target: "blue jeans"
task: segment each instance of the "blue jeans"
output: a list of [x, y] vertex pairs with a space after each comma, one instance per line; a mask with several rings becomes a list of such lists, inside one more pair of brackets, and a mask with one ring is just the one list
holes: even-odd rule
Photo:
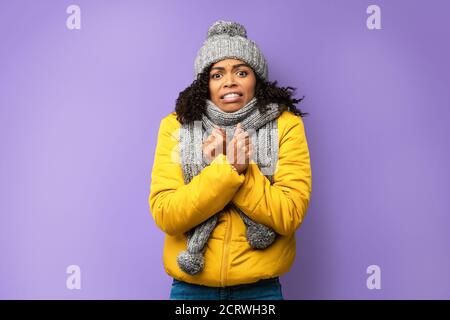
[[170, 299], [173, 300], [283, 300], [281, 285], [278, 277], [274, 278], [261, 280], [255, 283], [223, 287], [213, 287], [191, 284], [174, 279], [172, 285], [170, 293]]

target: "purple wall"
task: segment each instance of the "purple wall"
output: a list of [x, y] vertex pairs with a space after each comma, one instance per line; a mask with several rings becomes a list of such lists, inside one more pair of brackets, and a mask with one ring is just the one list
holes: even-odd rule
[[[449, 188], [450, 84], [449, 1], [363, 1], [359, 0], [339, 1], [168, 1], [10, 1], [0, 3], [0, 299], [164, 299], [168, 297], [171, 280], [165, 273], [162, 264], [163, 233], [154, 225], [147, 203], [156, 137], [160, 119], [173, 110], [176, 97], [193, 79], [193, 61], [210, 24], [218, 19], [234, 20], [246, 25], [249, 37], [257, 42], [268, 60], [270, 80], [278, 80], [280, 85], [297, 87], [298, 96], [307, 96], [299, 107], [310, 114], [304, 121], [312, 160], [313, 192], [307, 217], [297, 233], [297, 259], [290, 272], [281, 278], [286, 299], [386, 299], [450, 298], [450, 205]], [[381, 7], [381, 30], [368, 30], [366, 9], [371, 3]], [[77, 264], [81, 269], [81, 290], [66, 288], [66, 267]], [[81, 9], [81, 30], [68, 30], [66, 7], [76, 3]], [[366, 267], [377, 264], [381, 269], [381, 289], [368, 289]]]

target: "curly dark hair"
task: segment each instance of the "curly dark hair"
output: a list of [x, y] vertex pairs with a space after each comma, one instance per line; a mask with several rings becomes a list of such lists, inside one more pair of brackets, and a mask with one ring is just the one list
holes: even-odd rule
[[[186, 89], [179, 93], [176, 103], [175, 111], [177, 115], [177, 119], [181, 124], [190, 123], [194, 121], [199, 120], [206, 107], [206, 99], [210, 99], [209, 86], [209, 75], [212, 64], [201, 73], [197, 77]], [[267, 105], [271, 103], [278, 103], [282, 112], [286, 110], [293, 112], [297, 116], [303, 117], [310, 114], [301, 112], [295, 105], [303, 100], [305, 96], [300, 99], [296, 99], [292, 97], [296, 89], [292, 87], [277, 87], [277, 81], [271, 82], [263, 80], [254, 72], [256, 78], [255, 93], [257, 100], [256, 105], [262, 114], [267, 110]]]

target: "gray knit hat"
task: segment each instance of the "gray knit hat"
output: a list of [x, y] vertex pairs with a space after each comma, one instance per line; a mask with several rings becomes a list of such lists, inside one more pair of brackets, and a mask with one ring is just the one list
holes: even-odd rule
[[208, 31], [206, 40], [203, 45], [199, 50], [195, 62], [195, 78], [210, 65], [227, 58], [233, 58], [241, 60], [250, 65], [253, 69], [263, 80], [267, 80], [268, 76], [268, 67], [265, 59], [255, 42], [247, 38], [246, 29], [240, 23], [219, 20], [212, 24]]

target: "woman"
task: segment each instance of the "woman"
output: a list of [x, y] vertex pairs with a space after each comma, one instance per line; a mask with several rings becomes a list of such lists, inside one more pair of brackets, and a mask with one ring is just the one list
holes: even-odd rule
[[196, 80], [178, 96], [174, 112], [161, 121], [153, 166], [149, 203], [152, 215], [157, 225], [166, 233], [163, 259], [166, 272], [174, 278], [170, 295], [172, 299], [283, 299], [279, 276], [288, 271], [295, 258], [295, 232], [303, 220], [308, 207], [312, 184], [309, 152], [301, 116], [306, 115], [294, 106], [301, 100], [292, 98], [293, 87], [280, 88], [268, 81], [267, 62], [256, 44], [247, 38], [246, 31], [241, 24], [217, 20], [209, 29], [207, 39], [199, 50], [195, 63]]

